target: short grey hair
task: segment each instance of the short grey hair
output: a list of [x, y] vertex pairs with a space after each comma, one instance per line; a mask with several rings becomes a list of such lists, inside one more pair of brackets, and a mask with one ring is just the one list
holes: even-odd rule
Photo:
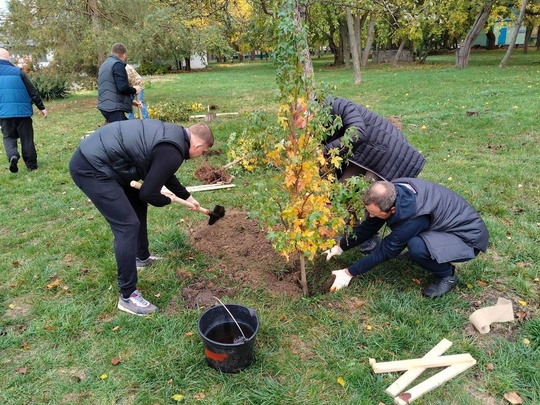
[[396, 189], [393, 183], [386, 181], [376, 181], [370, 186], [365, 194], [362, 199], [365, 206], [375, 204], [381, 211], [385, 212], [389, 212], [395, 204], [397, 194]]
[[123, 55], [127, 53], [127, 49], [125, 45], [121, 43], [117, 43], [113, 44], [111, 49], [111, 53], [118, 55]]

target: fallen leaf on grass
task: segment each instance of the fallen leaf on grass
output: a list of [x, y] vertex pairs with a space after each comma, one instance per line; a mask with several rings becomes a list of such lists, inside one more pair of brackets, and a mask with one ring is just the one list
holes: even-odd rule
[[23, 367], [25, 368], [21, 368], [16, 371], [17, 374], [26, 374], [27, 370], [27, 368]]
[[512, 404], [514, 405], [523, 404], [523, 401], [521, 397], [515, 392], [504, 393], [504, 398]]
[[421, 280], [414, 278], [412, 280], [415, 284], [419, 285], [421, 284]]
[[481, 280], [478, 280], [477, 283], [480, 287], [486, 287], [488, 284], [485, 282]]
[[527, 302], [520, 300], [517, 302], [522, 306], [526, 306], [527, 304]]
[[119, 358], [112, 358], [111, 360], [111, 364], [115, 366], [119, 364], [119, 362], [120, 364], [122, 360]]
[[107, 377], [107, 373], [106, 375], [105, 373], [101, 375], [100, 378], [102, 380], [103, 380], [107, 379], [108, 375]]
[[120, 328], [120, 326], [116, 325], [118, 326], [113, 327], [112, 330], [113, 331], [118, 331]]
[[525, 339], [524, 337], [523, 342], [525, 345], [530, 345], [530, 340], [526, 338]]
[[193, 332], [189, 331], [184, 334], [186, 335], [184, 336], [189, 337], [193, 335]]
[[50, 290], [54, 288], [59, 286], [61, 282], [61, 280], [62, 279], [58, 278], [51, 283], [47, 285], [47, 288]]
[[178, 402], [183, 401], [184, 397], [183, 395], [179, 394], [173, 394], [175, 395], [171, 396], [172, 399]]
[[18, 267], [20, 264], [20, 262], [19, 261], [16, 261], [12, 262], [12, 264], [14, 267]]
[[411, 397], [411, 394], [407, 392], [403, 393], [402, 393], [397, 397], [399, 398], [407, 404], [409, 404], [409, 401]]
[[201, 400], [205, 398], [205, 394], [203, 393], [197, 393], [199, 394], [195, 394], [194, 397], [195, 399], [200, 400]]
[[486, 367], [488, 370], [494, 370], [495, 367], [494, 366], [492, 363], [488, 363]]
[[343, 378], [342, 377], [338, 377], [337, 382], [343, 387], [345, 387], [345, 382]]

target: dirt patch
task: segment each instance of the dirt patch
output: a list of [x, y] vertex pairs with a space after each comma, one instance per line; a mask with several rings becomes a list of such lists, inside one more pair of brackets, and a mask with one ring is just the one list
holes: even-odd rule
[[[212, 296], [222, 297], [226, 295], [232, 297], [241, 289], [246, 288], [253, 290], [262, 289], [274, 296], [285, 296], [294, 297], [301, 296], [302, 292], [299, 282], [299, 273], [297, 260], [292, 259], [288, 262], [273, 249], [264, 232], [259, 228], [257, 220], [249, 219], [246, 213], [237, 211], [230, 211], [221, 219], [212, 226], [204, 225], [194, 230], [190, 235], [190, 242], [194, 249], [214, 260], [214, 264], [208, 270], [209, 278], [193, 280], [181, 293], [187, 308], [198, 308], [212, 305]], [[219, 288], [210, 279], [215, 275], [219, 276]], [[179, 275], [182, 279], [186, 275]]]
[[226, 169], [222, 167], [218, 168], [208, 164], [202, 164], [194, 173], [194, 177], [206, 184], [210, 184], [223, 183], [228, 184], [233, 180], [233, 176], [227, 173]]

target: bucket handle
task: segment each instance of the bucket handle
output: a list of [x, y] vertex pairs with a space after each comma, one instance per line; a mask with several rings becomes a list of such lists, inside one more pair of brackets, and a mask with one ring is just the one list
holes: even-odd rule
[[242, 329], [239, 325], [236, 320], [232, 314], [228, 309], [224, 303], [218, 298], [214, 296], [211, 297], [215, 299], [216, 299], [223, 307], [228, 313], [233, 320], [236, 325], [240, 331], [243, 337], [245, 343], [246, 342], [248, 341]]

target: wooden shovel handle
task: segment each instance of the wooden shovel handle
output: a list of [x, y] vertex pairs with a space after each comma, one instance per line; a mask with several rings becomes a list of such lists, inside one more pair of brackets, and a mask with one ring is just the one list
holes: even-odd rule
[[[191, 209], [195, 208], [195, 206], [191, 203], [185, 200], [173, 195], [172, 197], [172, 201], [183, 205]], [[141, 189], [142, 184], [136, 181], [130, 181], [130, 186], [137, 189]], [[201, 207], [197, 210], [207, 215], [210, 215], [210, 211], [204, 208]], [[170, 198], [172, 196], [166, 195]]]

